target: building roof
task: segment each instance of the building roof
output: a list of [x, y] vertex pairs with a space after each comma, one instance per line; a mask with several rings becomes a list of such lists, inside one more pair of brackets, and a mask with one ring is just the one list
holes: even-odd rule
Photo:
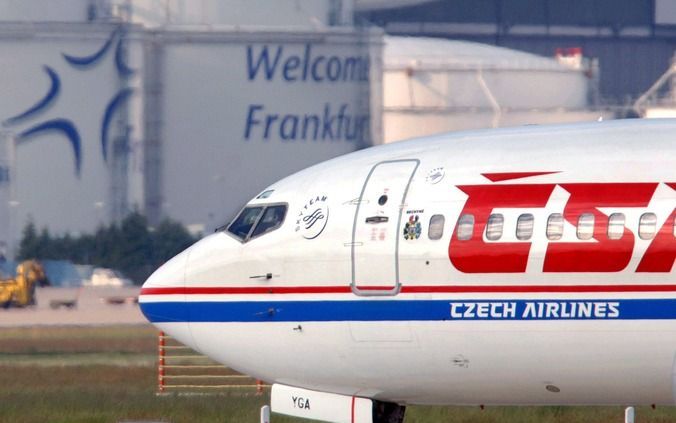
[[431, 68], [529, 69], [563, 71], [571, 71], [571, 69], [561, 64], [554, 59], [511, 49], [473, 42], [422, 37], [385, 36], [384, 65], [386, 69], [390, 69], [402, 67]]

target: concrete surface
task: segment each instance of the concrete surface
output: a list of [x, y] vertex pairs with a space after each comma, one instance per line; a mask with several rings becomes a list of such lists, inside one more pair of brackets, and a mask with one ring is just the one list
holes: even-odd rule
[[[0, 309], [0, 327], [9, 327], [47, 325], [105, 325], [128, 324], [142, 324], [147, 322], [135, 301], [140, 291], [140, 287], [92, 287], [60, 288], [47, 287], [36, 289], [37, 306], [23, 308]], [[62, 306], [55, 309], [49, 305], [75, 303], [73, 308]]]

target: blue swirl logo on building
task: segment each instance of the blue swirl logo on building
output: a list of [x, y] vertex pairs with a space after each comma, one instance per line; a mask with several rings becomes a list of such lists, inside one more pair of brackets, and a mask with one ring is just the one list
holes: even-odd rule
[[[75, 56], [62, 52], [62, 57], [69, 65], [78, 70], [85, 71], [91, 69], [98, 64], [115, 45], [114, 61], [117, 75], [122, 79], [127, 79], [137, 72], [126, 64], [126, 50], [125, 29], [124, 25], [119, 25], [110, 35], [101, 47], [95, 53], [85, 56]], [[29, 142], [43, 135], [50, 133], [57, 133], [63, 136], [69, 143], [73, 151], [75, 174], [80, 179], [82, 164], [82, 141], [78, 128], [72, 120], [64, 118], [56, 118], [36, 123], [19, 133], [16, 138], [17, 145]], [[61, 92], [61, 79], [53, 67], [46, 65], [42, 66], [49, 79], [49, 88], [46, 94], [27, 109], [3, 121], [3, 126], [10, 127], [25, 123], [38, 117], [56, 102]], [[108, 159], [110, 125], [115, 114], [129, 99], [134, 92], [133, 88], [122, 88], [109, 100], [103, 112], [100, 130], [100, 144], [102, 157], [106, 163]]]

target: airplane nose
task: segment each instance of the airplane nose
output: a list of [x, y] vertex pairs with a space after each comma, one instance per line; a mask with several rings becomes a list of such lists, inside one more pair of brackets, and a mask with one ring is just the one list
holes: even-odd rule
[[155, 271], [142, 286], [139, 301], [140, 309], [149, 321], [162, 330], [170, 333], [177, 338], [183, 338], [182, 333], [185, 332], [185, 336], [189, 336], [187, 317], [185, 313], [185, 274], [190, 248], [171, 259]]

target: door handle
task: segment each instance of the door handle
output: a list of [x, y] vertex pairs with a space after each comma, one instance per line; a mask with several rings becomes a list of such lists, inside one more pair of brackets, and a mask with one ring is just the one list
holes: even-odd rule
[[366, 223], [369, 224], [376, 224], [381, 223], [388, 222], [389, 218], [386, 216], [372, 216], [366, 218]]

